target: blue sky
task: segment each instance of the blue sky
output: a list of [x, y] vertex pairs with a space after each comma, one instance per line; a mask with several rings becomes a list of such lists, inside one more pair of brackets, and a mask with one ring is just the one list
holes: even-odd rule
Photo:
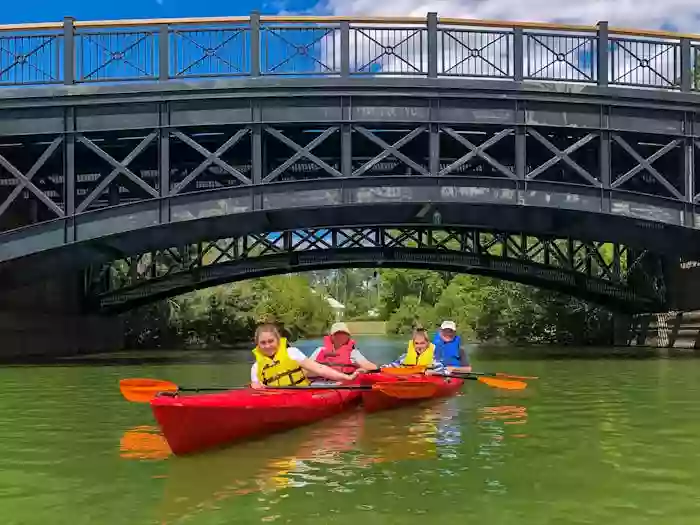
[[174, 17], [223, 16], [246, 15], [255, 8], [266, 14], [321, 12], [332, 14], [362, 15], [424, 16], [429, 11], [435, 11], [444, 16], [451, 17], [572, 23], [593, 25], [599, 20], [607, 20], [613, 25], [627, 27], [652, 28], [700, 33], [700, 0], [557, 0], [396, 0], [392, 2], [373, 0], [121, 0], [114, 1], [61, 0], [1, 0], [0, 24], [48, 21], [60, 21], [66, 14], [81, 20]]
[[256, 9], [265, 14], [276, 14], [284, 10], [297, 12], [310, 8], [316, 3], [312, 0], [268, 0], [264, 1], [244, 0], [227, 1], [223, 0], [119, 0], [115, 1], [61, 0], [30, 0], [26, 2], [10, 0], [0, 0], [2, 7], [0, 11], [0, 24], [40, 22], [62, 20], [64, 16], [71, 16], [81, 20], [96, 20], [138, 18], [183, 17], [224, 16], [244, 16]]

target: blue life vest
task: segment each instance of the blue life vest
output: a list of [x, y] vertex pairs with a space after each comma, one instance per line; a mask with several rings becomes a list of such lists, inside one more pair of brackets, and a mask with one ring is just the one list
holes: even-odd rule
[[460, 352], [460, 345], [461, 341], [460, 336], [456, 336], [452, 341], [446, 342], [441, 339], [439, 332], [434, 337], [433, 342], [435, 349], [434, 360], [441, 363], [445, 366], [462, 366]]

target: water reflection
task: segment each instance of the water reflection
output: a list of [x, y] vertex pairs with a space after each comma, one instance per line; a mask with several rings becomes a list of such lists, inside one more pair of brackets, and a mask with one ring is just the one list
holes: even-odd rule
[[162, 460], [167, 458], [172, 455], [170, 447], [161, 432], [157, 427], [150, 425], [143, 425], [135, 427], [124, 432], [120, 441], [120, 457], [127, 459], [150, 460]]
[[330, 492], [351, 493], [361, 486], [374, 484], [376, 478], [368, 470], [375, 466], [413, 460], [433, 461], [442, 458], [449, 459], [459, 457], [457, 448], [462, 442], [458, 402], [454, 398], [427, 405], [368, 415], [359, 409], [313, 426], [192, 456], [174, 457], [162, 436], [153, 426], [139, 426], [125, 432], [120, 442], [120, 455], [123, 459], [149, 461], [170, 458], [159, 519], [163, 524], [186, 519], [199, 512], [218, 509], [222, 501], [255, 493], [266, 502], [275, 493], [284, 489], [301, 489], [311, 496], [318, 487]]

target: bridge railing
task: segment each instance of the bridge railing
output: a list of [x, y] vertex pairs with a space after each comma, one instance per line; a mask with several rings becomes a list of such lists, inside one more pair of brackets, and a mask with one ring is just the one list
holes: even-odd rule
[[23, 86], [46, 84], [80, 84], [96, 82], [152, 81], [214, 77], [310, 76], [329, 77], [387, 76], [486, 78], [522, 81], [557, 81], [609, 86], [629, 86], [689, 92], [700, 90], [700, 35], [612, 28], [605, 21], [593, 26], [582, 26], [443, 18], [432, 12], [425, 18], [277, 17], [254, 14], [246, 17], [102, 21], [78, 21], [68, 17], [61, 23], [0, 25], [0, 85]]

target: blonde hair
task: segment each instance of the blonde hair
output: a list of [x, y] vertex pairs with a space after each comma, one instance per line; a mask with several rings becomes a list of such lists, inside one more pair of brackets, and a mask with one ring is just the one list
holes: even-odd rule
[[426, 330], [423, 328], [415, 328], [413, 332], [412, 337], [412, 341], [415, 341], [417, 336], [422, 338], [427, 342], [429, 343], [430, 341], [429, 337]]
[[261, 334], [266, 333], [272, 333], [278, 340], [281, 339], [280, 331], [276, 325], [272, 323], [265, 323], [260, 325], [256, 329], [254, 339], [256, 345], [258, 344]]

